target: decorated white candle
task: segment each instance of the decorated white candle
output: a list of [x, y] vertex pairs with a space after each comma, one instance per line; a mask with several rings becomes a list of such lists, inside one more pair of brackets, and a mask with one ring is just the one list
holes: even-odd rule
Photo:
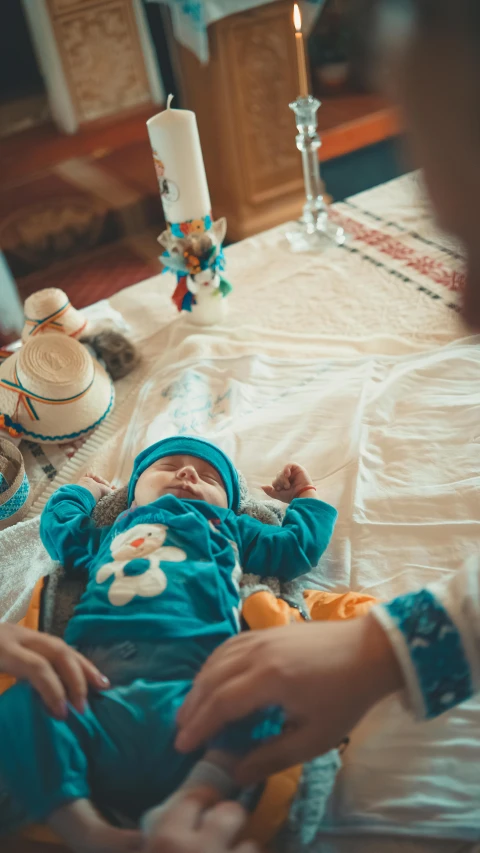
[[193, 221], [199, 223], [198, 230], [203, 230], [200, 226], [200, 222], [211, 216], [211, 204], [196, 118], [192, 111], [171, 108], [172, 95], [168, 95], [167, 108], [147, 121], [147, 125], [165, 216], [168, 224], [178, 224]]

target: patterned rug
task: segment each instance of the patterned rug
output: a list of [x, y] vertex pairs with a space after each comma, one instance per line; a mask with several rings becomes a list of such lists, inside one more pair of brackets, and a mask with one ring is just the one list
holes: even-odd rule
[[35, 291], [47, 287], [58, 287], [65, 291], [74, 306], [80, 308], [110, 297], [122, 289], [159, 273], [161, 268], [158, 258], [160, 248], [156, 240], [157, 229], [83, 253], [79, 258], [71, 258], [49, 266], [45, 269], [17, 279], [17, 285], [22, 301]]
[[151, 237], [163, 231], [164, 223], [149, 144], [147, 140], [133, 142], [115, 150], [98, 150], [89, 156], [64, 160], [43, 171], [10, 181], [6, 173], [0, 182], [0, 244], [23, 298], [36, 289], [54, 285], [62, 287], [79, 307], [109, 295], [158, 271], [158, 248]]

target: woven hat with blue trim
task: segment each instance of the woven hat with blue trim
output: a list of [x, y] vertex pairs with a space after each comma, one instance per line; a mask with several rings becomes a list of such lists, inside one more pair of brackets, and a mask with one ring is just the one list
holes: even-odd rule
[[63, 443], [85, 436], [103, 421], [114, 406], [114, 389], [110, 378], [104, 369], [90, 354], [86, 347], [68, 335], [55, 332], [46, 332], [31, 338], [17, 351], [0, 364], [0, 429], [15, 437], [23, 437], [39, 443]]
[[30, 491], [29, 484], [26, 474], [22, 455], [17, 447], [8, 439], [0, 438], [0, 531], [23, 519], [27, 512], [30, 501]]
[[22, 340], [26, 341], [31, 337], [44, 333], [57, 332], [65, 334], [78, 339], [80, 335], [86, 334], [88, 330], [88, 320], [83, 314], [72, 306], [65, 292], [57, 288], [47, 288], [35, 292], [27, 298], [24, 305], [25, 323], [22, 333]]

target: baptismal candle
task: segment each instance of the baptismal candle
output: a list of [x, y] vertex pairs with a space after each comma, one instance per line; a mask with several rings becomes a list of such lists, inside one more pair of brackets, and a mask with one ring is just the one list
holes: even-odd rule
[[211, 215], [211, 204], [196, 118], [192, 111], [171, 108], [172, 94], [167, 99], [167, 109], [147, 120], [147, 125], [164, 212], [168, 224], [177, 224], [192, 221], [199, 223]]

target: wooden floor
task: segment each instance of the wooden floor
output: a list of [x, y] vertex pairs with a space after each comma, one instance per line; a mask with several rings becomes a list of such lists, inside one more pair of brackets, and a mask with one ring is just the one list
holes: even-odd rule
[[335, 158], [395, 136], [401, 132], [401, 122], [396, 110], [391, 107], [383, 97], [375, 94], [348, 94], [325, 97], [318, 113], [319, 131], [322, 141], [319, 157], [322, 162]]

